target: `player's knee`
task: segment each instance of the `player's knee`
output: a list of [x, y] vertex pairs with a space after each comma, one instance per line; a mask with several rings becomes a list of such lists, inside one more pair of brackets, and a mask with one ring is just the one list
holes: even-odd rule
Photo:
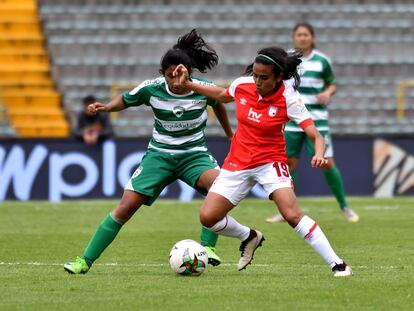
[[303, 214], [300, 209], [292, 208], [291, 208], [284, 211], [283, 216], [288, 223], [293, 227], [295, 227], [300, 221], [303, 216]]
[[213, 226], [217, 223], [216, 217], [210, 212], [203, 209], [201, 209], [200, 214], [200, 221], [202, 225], [208, 228], [212, 227]]
[[123, 223], [127, 222], [134, 214], [138, 208], [136, 207], [121, 201], [118, 206], [112, 213], [113, 217], [114, 217], [119, 221]]

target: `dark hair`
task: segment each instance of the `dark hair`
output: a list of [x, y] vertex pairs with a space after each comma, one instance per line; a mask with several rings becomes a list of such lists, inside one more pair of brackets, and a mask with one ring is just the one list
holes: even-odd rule
[[202, 73], [203, 73], [212, 68], [218, 64], [218, 56], [215, 50], [208, 45], [197, 31], [195, 28], [188, 33], [178, 38], [177, 43], [165, 53], [161, 60], [160, 69], [160, 73], [164, 73], [169, 66], [182, 64], [186, 67], [190, 75], [194, 68], [198, 69]]
[[89, 95], [83, 98], [83, 103], [84, 105], [88, 105], [96, 102], [96, 98], [92, 95]]
[[298, 72], [298, 66], [303, 61], [299, 58], [303, 56], [302, 51], [298, 49], [294, 49], [287, 52], [282, 48], [274, 46], [264, 48], [258, 51], [258, 54], [255, 59], [253, 63], [246, 67], [245, 75], [252, 75], [254, 63], [260, 63], [266, 65], [273, 66], [273, 72], [276, 77], [282, 74], [282, 79], [285, 80], [294, 79], [294, 88], [297, 89], [300, 83], [300, 76]]
[[[301, 22], [299, 23], [298, 23], [294, 26], [292, 32], [292, 34], [293, 36], [298, 29], [298, 28], [303, 27], [307, 29], [309, 31], [313, 38], [315, 38], [315, 33], [314, 29], [312, 25], [306, 22]], [[312, 49], [316, 48], [316, 45], [314, 41], [312, 43]]]

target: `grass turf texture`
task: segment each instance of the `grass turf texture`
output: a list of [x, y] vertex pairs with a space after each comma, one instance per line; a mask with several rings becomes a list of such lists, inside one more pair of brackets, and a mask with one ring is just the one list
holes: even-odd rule
[[286, 224], [267, 224], [263, 220], [274, 211], [273, 203], [262, 200], [245, 200], [231, 213], [242, 223], [260, 229], [266, 237], [263, 247], [259, 248], [252, 265], [238, 273], [236, 266], [239, 256], [239, 241], [225, 237], [220, 238], [217, 245], [223, 264], [217, 267], [209, 267], [201, 277], [185, 277], [172, 274], [168, 264], [168, 254], [174, 242], [188, 238], [199, 240], [198, 212], [200, 201], [185, 203], [158, 200], [152, 207], [143, 207], [121, 231], [117, 238], [86, 275], [69, 275], [63, 269], [62, 264], [80, 254], [96, 227], [106, 214], [114, 208], [116, 201], [69, 201], [59, 204], [40, 202], [1, 202], [0, 210], [0, 310], [255, 310], [414, 310], [414, 229], [413, 225], [414, 197], [389, 199], [352, 198], [349, 203], [362, 216], [358, 224], [348, 224], [331, 198], [300, 199], [300, 204], [307, 214], [317, 220], [335, 249], [354, 269], [355, 277], [339, 279], [335, 278], [320, 257]]

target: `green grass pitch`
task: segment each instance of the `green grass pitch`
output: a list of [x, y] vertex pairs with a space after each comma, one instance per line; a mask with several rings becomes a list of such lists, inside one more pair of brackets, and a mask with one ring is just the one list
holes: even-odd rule
[[263, 220], [275, 211], [274, 204], [264, 200], [245, 200], [231, 213], [242, 223], [261, 230], [267, 239], [256, 253], [254, 261], [246, 270], [238, 273], [236, 266], [239, 256], [239, 241], [222, 236], [218, 242], [218, 252], [224, 262], [221, 266], [208, 268], [201, 277], [185, 277], [172, 274], [168, 264], [168, 254], [174, 242], [188, 238], [199, 240], [198, 210], [201, 202], [183, 203], [159, 200], [151, 207], [143, 207], [121, 231], [117, 238], [86, 275], [69, 275], [63, 269], [62, 264], [79, 255], [104, 216], [116, 206], [117, 201], [69, 201], [59, 204], [43, 202], [0, 202], [0, 310], [298, 310], [414, 310], [414, 197], [400, 197], [391, 199], [351, 198], [349, 203], [362, 216], [358, 224], [348, 224], [339, 211], [334, 200], [326, 198], [301, 198], [300, 203], [302, 209], [319, 223], [339, 256], [343, 257], [355, 270], [352, 278], [335, 278], [322, 260], [287, 224], [267, 224]]

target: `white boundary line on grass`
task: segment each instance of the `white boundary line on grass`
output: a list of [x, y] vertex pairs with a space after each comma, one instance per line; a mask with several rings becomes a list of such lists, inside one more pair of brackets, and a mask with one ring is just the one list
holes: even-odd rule
[[[0, 262], [0, 266], [63, 266], [63, 263], [56, 263], [34, 262]], [[130, 264], [108, 263], [97, 263], [93, 266], [106, 266], [129, 267], [153, 267], [168, 266], [168, 264], [162, 264], [164, 263], [156, 264], [144, 263]], [[251, 266], [258, 267], [278, 267], [283, 265], [271, 264], [251, 264]], [[400, 267], [390, 265], [392, 266], [370, 266], [370, 268], [391, 269], [395, 269]], [[238, 265], [236, 264], [223, 263], [219, 266], [232, 267]], [[358, 269], [368, 269], [368, 266], [363, 265], [359, 266], [353, 266], [353, 268]], [[302, 265], [300, 266], [317, 267], [326, 266], [321, 264], [322, 265]]]

